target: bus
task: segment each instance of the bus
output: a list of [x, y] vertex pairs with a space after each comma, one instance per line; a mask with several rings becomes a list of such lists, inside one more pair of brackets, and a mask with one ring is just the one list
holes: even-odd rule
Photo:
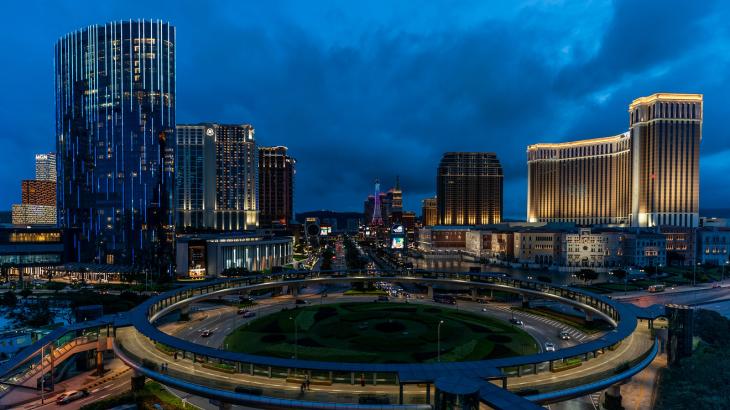
[[457, 300], [453, 297], [448, 295], [434, 295], [433, 300], [434, 302], [438, 303], [455, 305]]
[[651, 285], [647, 288], [648, 292], [652, 293], [663, 292], [665, 289], [665, 285], [661, 284], [653, 284], [655, 285]]

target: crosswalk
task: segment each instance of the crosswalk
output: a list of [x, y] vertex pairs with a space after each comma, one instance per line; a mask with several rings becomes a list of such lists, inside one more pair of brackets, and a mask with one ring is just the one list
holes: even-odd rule
[[517, 317], [525, 318], [525, 317], [545, 323], [553, 327], [559, 328], [562, 331], [566, 331], [571, 337], [573, 339], [581, 342], [586, 341], [591, 339], [588, 335], [574, 328], [556, 320], [544, 317], [539, 315], [526, 312], [512, 310], [509, 306], [492, 306], [492, 308], [510, 313]]
[[603, 392], [596, 392], [589, 395], [590, 400], [592, 405], [595, 410], [600, 410], [601, 408], [600, 400], [602, 393]]

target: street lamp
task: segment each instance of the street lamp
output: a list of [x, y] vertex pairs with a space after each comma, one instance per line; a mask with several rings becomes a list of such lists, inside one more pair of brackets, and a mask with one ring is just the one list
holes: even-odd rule
[[722, 268], [722, 273], [721, 282], [724, 282], [724, 277], [725, 267], [730, 261], [726, 260], [723, 265]]
[[700, 262], [696, 262], [698, 263], [693, 264], [693, 286], [696, 286], [696, 269], [700, 264]]
[[289, 319], [293, 321], [294, 325], [295, 335], [295, 360], [298, 359], [298, 328], [296, 318], [295, 316], [290, 316]]
[[441, 350], [440, 345], [440, 329], [441, 325], [445, 322], [442, 320], [440, 320], [437, 326], [437, 361], [440, 362], [440, 354]]

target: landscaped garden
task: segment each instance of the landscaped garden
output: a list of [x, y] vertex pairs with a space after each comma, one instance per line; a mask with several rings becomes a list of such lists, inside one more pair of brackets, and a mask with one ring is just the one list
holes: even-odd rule
[[283, 311], [262, 317], [237, 329], [226, 338], [225, 343], [230, 350], [260, 355], [311, 360], [371, 363], [407, 363], [434, 362], [438, 360], [438, 323], [443, 320], [440, 331], [441, 361], [468, 361], [536, 353], [538, 348], [534, 340], [521, 329], [505, 322], [485, 316], [453, 309], [426, 305], [383, 302], [349, 303], [308, 306]]

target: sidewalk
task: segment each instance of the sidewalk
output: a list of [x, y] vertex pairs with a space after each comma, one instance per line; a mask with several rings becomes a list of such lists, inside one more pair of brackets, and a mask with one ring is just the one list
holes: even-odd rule
[[657, 356], [650, 365], [631, 379], [631, 381], [621, 386], [622, 404], [626, 410], [652, 410], [654, 405], [655, 398], [658, 385], [658, 378], [660, 370], [667, 366], [667, 359], [666, 352]]

